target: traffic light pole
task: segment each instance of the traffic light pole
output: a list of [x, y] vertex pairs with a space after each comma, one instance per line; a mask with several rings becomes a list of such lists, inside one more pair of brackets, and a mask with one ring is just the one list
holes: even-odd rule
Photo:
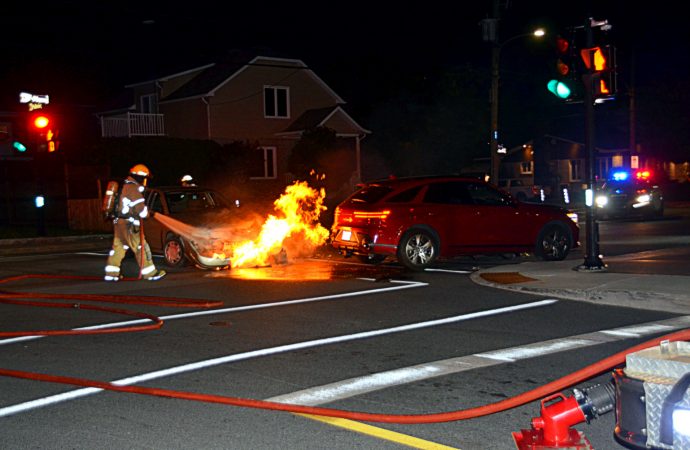
[[[593, 81], [593, 68], [589, 67], [583, 76], [585, 115], [585, 143], [587, 174], [588, 180], [587, 184], [586, 207], [586, 252], [583, 264], [577, 267], [577, 271], [606, 271], [606, 266], [601, 259], [599, 253], [599, 234], [594, 212], [595, 175], [595, 147], [594, 143], [595, 133]], [[586, 48], [591, 48], [593, 44], [592, 29], [592, 19], [588, 18], [585, 23], [586, 43]]]

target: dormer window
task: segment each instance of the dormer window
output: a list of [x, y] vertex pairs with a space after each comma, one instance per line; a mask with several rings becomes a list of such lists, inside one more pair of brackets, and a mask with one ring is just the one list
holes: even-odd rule
[[289, 118], [289, 87], [268, 86], [264, 86], [264, 116], [267, 118]]

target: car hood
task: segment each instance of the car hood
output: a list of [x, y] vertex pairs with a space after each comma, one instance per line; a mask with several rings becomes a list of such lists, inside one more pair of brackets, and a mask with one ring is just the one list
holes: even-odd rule
[[189, 225], [208, 228], [221, 227], [229, 225], [237, 217], [231, 209], [216, 209], [197, 211], [190, 211], [168, 215], [171, 217], [179, 221]]

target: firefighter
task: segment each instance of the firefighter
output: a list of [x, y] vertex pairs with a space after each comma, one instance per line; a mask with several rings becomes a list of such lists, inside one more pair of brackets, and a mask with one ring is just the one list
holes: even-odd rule
[[[128, 249], [132, 250], [139, 265], [141, 278], [153, 281], [163, 278], [167, 272], [163, 270], [157, 270], [152, 260], [150, 248], [143, 235], [142, 222], [149, 214], [143, 194], [150, 171], [144, 164], [137, 164], [131, 168], [129, 176], [123, 180], [113, 223], [114, 232], [112, 248], [109, 253], [105, 269], [105, 281], [117, 281], [122, 278], [120, 271], [121, 263]], [[144, 251], [142, 260], [142, 247]]]

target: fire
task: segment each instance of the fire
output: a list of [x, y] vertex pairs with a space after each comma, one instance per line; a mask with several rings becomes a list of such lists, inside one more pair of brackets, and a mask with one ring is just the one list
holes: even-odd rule
[[327, 208], [324, 204], [325, 188], [318, 190], [312, 188], [305, 182], [297, 181], [285, 189], [285, 192], [273, 203], [277, 215], [270, 214], [266, 219], [257, 238], [243, 242], [228, 244], [232, 247], [225, 252], [231, 255], [231, 267], [254, 266], [266, 265], [269, 259], [283, 250], [287, 240], [296, 235], [303, 237], [307, 247], [313, 248], [323, 244], [328, 237], [329, 233], [318, 221], [320, 214]]

